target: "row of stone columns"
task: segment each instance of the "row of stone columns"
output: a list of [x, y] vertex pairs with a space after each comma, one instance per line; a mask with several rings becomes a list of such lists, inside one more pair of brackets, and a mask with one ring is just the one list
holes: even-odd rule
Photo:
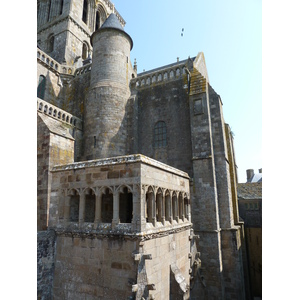
[[[67, 224], [71, 218], [70, 212], [71, 208], [71, 197], [76, 195], [79, 199], [79, 203], [78, 222], [80, 227], [85, 223], [86, 209], [87, 208], [86, 201], [95, 201], [94, 216], [93, 224], [96, 226], [101, 223], [109, 223], [106, 216], [102, 217], [104, 214], [102, 203], [105, 196], [112, 199], [112, 209], [105, 212], [111, 215], [111, 223], [113, 228], [120, 223], [120, 200], [121, 194], [127, 194], [123, 200], [125, 203], [125, 214], [131, 218], [131, 222], [136, 229], [144, 230], [147, 221], [157, 227], [157, 222], [161, 222], [164, 226], [167, 221], [171, 223], [182, 221], [191, 221], [190, 216], [190, 203], [185, 193], [181, 192], [174, 192], [164, 191], [159, 188], [155, 190], [151, 187], [147, 188], [138, 186], [131, 188], [125, 186], [119, 187], [105, 187], [78, 189], [72, 189], [65, 192], [65, 197], [63, 209], [63, 215], [64, 223]], [[132, 205], [126, 206], [132, 199]], [[130, 193], [133, 198], [128, 198]], [[105, 200], [107, 204], [110, 201]], [[88, 196], [90, 199], [86, 200]]]
[[164, 226], [166, 220], [173, 224], [175, 220], [178, 223], [180, 219], [183, 221], [186, 219], [190, 221], [190, 206], [189, 201], [187, 197], [183, 197], [183, 193], [179, 192], [174, 192], [172, 193], [168, 192], [164, 193], [159, 188], [156, 193], [151, 186], [146, 193], [145, 198], [145, 217], [148, 223], [152, 223], [155, 227], [157, 222], [161, 222]]
[[64, 214], [64, 222], [67, 223], [71, 220], [70, 219], [71, 195], [75, 195], [79, 196], [79, 214], [78, 221], [80, 226], [85, 222], [86, 204], [86, 195], [92, 194], [95, 198], [95, 211], [94, 224], [96, 225], [102, 222], [101, 215], [102, 217], [102, 196], [106, 194], [112, 195], [113, 201], [113, 206], [112, 227], [120, 223], [120, 193], [122, 193], [122, 189], [115, 190], [113, 191], [108, 188], [102, 189], [97, 188], [95, 191], [91, 189], [84, 189], [78, 190], [73, 189], [67, 193], [65, 197]]

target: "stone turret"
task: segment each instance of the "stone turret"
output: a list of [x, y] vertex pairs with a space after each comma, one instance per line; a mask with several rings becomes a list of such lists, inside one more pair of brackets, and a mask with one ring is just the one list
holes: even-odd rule
[[93, 60], [91, 74], [91, 83], [88, 97], [85, 104], [84, 125], [85, 153], [85, 159], [89, 160], [92, 159], [109, 157], [122, 155], [126, 155], [126, 145], [127, 135], [125, 114], [127, 101], [130, 96], [129, 82], [130, 80], [130, 51], [133, 45], [132, 39], [124, 30], [115, 14], [111, 14], [104, 23], [91, 37], [91, 43], [93, 46]]

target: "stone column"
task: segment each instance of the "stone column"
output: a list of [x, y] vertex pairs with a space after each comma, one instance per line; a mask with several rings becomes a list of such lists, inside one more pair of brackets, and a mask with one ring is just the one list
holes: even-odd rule
[[152, 223], [155, 228], [157, 222], [156, 215], [156, 195], [154, 191], [152, 194], [151, 200], [152, 202]]
[[118, 224], [120, 223], [119, 214], [119, 191], [115, 191], [113, 195], [113, 213], [112, 228], [113, 228]]
[[162, 194], [162, 216], [161, 221], [163, 225], [165, 225], [166, 215], [165, 200], [165, 196], [166, 195]]
[[83, 190], [80, 194], [79, 209], [79, 224], [80, 226], [83, 225], [85, 217], [85, 193]]
[[100, 190], [96, 191], [96, 200], [95, 211], [95, 215], [94, 228], [96, 228], [98, 224], [102, 222], [101, 218], [101, 214], [102, 198], [102, 191], [98, 191]]
[[64, 198], [64, 225], [65, 225], [69, 222], [70, 218], [70, 195], [65, 195]]

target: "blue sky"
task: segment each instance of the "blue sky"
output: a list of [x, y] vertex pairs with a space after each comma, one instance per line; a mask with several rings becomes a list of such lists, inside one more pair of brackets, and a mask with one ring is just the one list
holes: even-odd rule
[[[204, 52], [210, 83], [214, 89], [221, 97], [225, 122], [230, 125], [235, 135], [235, 147], [239, 182], [246, 182], [246, 169], [254, 169], [256, 174], [262, 166], [262, 4], [261, 0], [242, 1], [238, 0], [213, 0], [209, 1], [197, 0], [182, 1], [176, 0], [142, 0], [114, 0], [113, 3], [126, 22], [125, 30], [132, 37], [134, 44], [131, 54], [131, 61], [137, 60], [138, 72], [146, 71], [175, 62], [178, 56], [180, 60], [195, 56], [200, 52]], [[182, 28], [184, 28], [184, 34], [181, 38]]]

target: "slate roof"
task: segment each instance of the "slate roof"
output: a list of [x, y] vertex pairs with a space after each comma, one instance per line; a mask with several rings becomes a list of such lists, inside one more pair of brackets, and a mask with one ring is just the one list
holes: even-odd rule
[[254, 199], [262, 199], [262, 184], [261, 182], [257, 182], [255, 183], [238, 183], [237, 188], [237, 193], [238, 199], [243, 199], [247, 200]]
[[114, 13], [111, 13], [107, 19], [105, 21], [101, 27], [101, 29], [106, 28], [112, 28], [117, 29], [123, 31], [124, 31], [124, 30], [117, 17]]
[[117, 17], [114, 13], [111, 13], [109, 16], [98, 30], [95, 31], [90, 38], [90, 40], [93, 47], [93, 43], [92, 42], [94, 34], [99, 31], [104, 29], [113, 29], [118, 30], [124, 33], [129, 39], [131, 44], [131, 48], [130, 51], [133, 47], [133, 43], [132, 39], [128, 33], [126, 33]]

